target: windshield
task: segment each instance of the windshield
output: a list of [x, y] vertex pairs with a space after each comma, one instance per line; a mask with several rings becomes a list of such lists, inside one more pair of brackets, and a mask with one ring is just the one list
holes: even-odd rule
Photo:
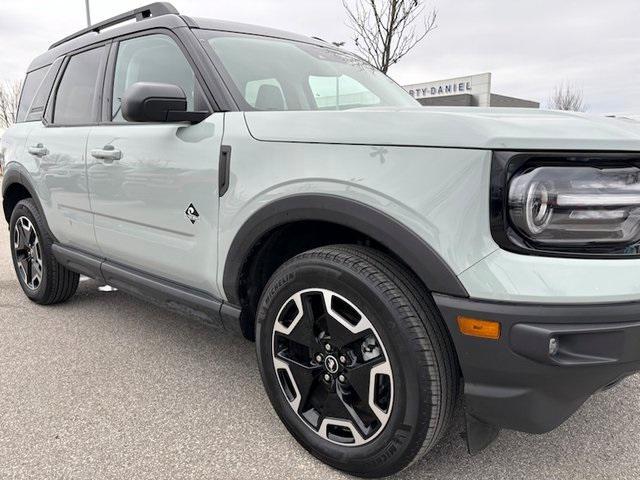
[[333, 48], [327, 48], [305, 43], [252, 35], [209, 31], [202, 30], [201, 35], [211, 48], [210, 52], [224, 69], [222, 73], [238, 104], [244, 110], [278, 111], [295, 110], [343, 110], [364, 107], [384, 106], [401, 107], [414, 107], [418, 104], [409, 94], [387, 77], [364, 61], [353, 55]]

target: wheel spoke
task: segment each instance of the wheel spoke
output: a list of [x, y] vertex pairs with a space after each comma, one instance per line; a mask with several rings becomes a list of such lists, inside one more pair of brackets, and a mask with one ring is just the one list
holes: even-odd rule
[[299, 298], [296, 304], [297, 312], [295, 318], [287, 328], [280, 323], [276, 322], [276, 332], [274, 332], [274, 353], [284, 360], [295, 362], [304, 365], [309, 365], [314, 354], [318, 349], [316, 340], [313, 331], [314, 331], [312, 318], [302, 309], [303, 301]]
[[34, 259], [32, 263], [33, 273], [33, 277], [32, 281], [38, 280], [36, 281], [40, 282], [42, 279], [42, 266], [40, 262], [36, 259]]
[[349, 369], [348, 378], [349, 385], [351, 386], [361, 401], [368, 404], [371, 386], [371, 372], [373, 368], [385, 362], [383, 357], [379, 357], [375, 359], [355, 366]]
[[[296, 294], [282, 309], [279, 313], [274, 329], [278, 335], [298, 344], [303, 345], [310, 349], [315, 349], [317, 345], [316, 338], [314, 334], [314, 325], [315, 321], [309, 298], [300, 294]], [[287, 324], [283, 324], [282, 316], [291, 315], [295, 312], [295, 317]], [[283, 319], [288, 321], [289, 319]]]
[[298, 409], [298, 413], [306, 412], [310, 395], [313, 390], [321, 372], [321, 367], [317, 365], [306, 366], [290, 360], [284, 359], [288, 364], [289, 368], [297, 387], [300, 398]]
[[345, 402], [340, 395], [334, 394], [328, 394], [324, 400], [322, 407], [323, 419], [338, 419], [343, 420], [352, 418], [347, 406]]
[[24, 245], [25, 246], [27, 247], [31, 245], [31, 229], [29, 225], [25, 223], [24, 219], [20, 224], [21, 228], [21, 235], [23, 239]]
[[33, 286], [33, 260], [31, 259], [27, 261], [27, 284], [31, 286]]
[[323, 416], [322, 420], [326, 420], [331, 424], [331, 419], [335, 419], [349, 422], [355, 427], [358, 434], [363, 437], [371, 433], [370, 422], [370, 415], [363, 415], [351, 402], [348, 398], [349, 394], [348, 392], [339, 387], [336, 393], [327, 396], [323, 409]]
[[[274, 365], [276, 371], [283, 370], [285, 371], [292, 388], [287, 398], [293, 409], [300, 415], [307, 409], [307, 404], [310, 397], [310, 393], [317, 384], [316, 378], [316, 372], [320, 368], [317, 366], [305, 366], [291, 360], [279, 356], [274, 358]], [[279, 378], [281, 385], [284, 389], [282, 378]]]
[[337, 348], [342, 349], [346, 348], [352, 345], [362, 343], [365, 338], [370, 334], [368, 331], [355, 333], [352, 331], [344, 327], [344, 325], [336, 321], [329, 322], [328, 328], [328, 332], [332, 345], [335, 345]]
[[371, 414], [373, 413], [371, 409], [362, 409], [360, 405], [349, 399], [349, 392], [346, 390], [339, 390], [339, 395], [347, 410], [351, 421], [361, 435], [366, 436], [370, 434], [372, 430], [373, 418]]
[[333, 303], [336, 299], [335, 295], [329, 292], [324, 292], [323, 298], [325, 311], [327, 312], [326, 328], [332, 344], [341, 349], [355, 343], [361, 342], [369, 333], [371, 326], [368, 320], [352, 306], [346, 302], [342, 301], [343, 306], [348, 310], [338, 311]]
[[27, 242], [26, 238], [21, 222], [16, 225], [14, 237], [14, 243], [16, 251], [19, 250], [24, 250], [27, 246]]
[[313, 319], [304, 313], [303, 315], [293, 330], [286, 336], [289, 340], [309, 348], [314, 348], [316, 344], [316, 339], [313, 333]]
[[26, 256], [19, 260], [18, 261], [19, 268], [22, 273], [23, 279], [26, 283], [27, 282], [27, 278], [28, 268], [29, 262]]

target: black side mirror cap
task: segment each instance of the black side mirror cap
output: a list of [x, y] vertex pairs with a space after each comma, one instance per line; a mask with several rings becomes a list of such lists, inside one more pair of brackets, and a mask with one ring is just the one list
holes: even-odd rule
[[122, 99], [122, 112], [124, 119], [130, 122], [183, 122], [198, 123], [210, 116], [209, 112], [188, 112], [186, 96], [183, 90], [178, 86], [169, 84], [146, 82], [137, 82], [130, 86], [126, 91]]

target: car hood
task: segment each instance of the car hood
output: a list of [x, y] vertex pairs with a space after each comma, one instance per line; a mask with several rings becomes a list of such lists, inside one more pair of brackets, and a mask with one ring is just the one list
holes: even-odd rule
[[640, 125], [634, 122], [624, 122], [616, 119], [578, 113], [530, 109], [492, 108], [435, 107], [412, 108], [371, 108], [342, 111], [324, 111], [246, 112], [245, 117], [249, 131], [255, 139], [263, 141], [397, 146], [443, 147], [486, 149], [640, 151]]

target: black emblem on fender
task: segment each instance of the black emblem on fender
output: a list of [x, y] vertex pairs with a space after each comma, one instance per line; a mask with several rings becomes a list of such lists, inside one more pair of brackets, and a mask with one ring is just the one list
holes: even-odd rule
[[193, 204], [190, 204], [186, 210], [185, 213], [187, 217], [193, 225], [194, 225], [199, 218], [199, 214], [197, 210]]

